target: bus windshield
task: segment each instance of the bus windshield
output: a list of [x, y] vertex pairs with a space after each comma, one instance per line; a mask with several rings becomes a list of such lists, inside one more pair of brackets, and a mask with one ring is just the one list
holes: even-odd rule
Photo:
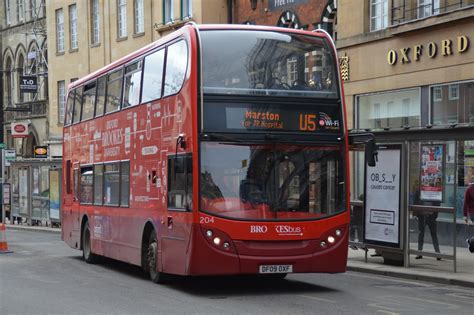
[[338, 98], [337, 70], [327, 41], [319, 37], [271, 31], [240, 30], [230, 31], [209, 30], [202, 32], [203, 70], [203, 93], [226, 94], [264, 95], [333, 98]]
[[200, 178], [201, 210], [213, 214], [234, 219], [251, 220], [294, 220], [315, 219], [324, 217], [344, 211], [345, 187], [344, 182], [343, 151], [341, 146], [301, 146], [281, 144], [227, 144], [212, 142], [201, 142], [201, 171]]

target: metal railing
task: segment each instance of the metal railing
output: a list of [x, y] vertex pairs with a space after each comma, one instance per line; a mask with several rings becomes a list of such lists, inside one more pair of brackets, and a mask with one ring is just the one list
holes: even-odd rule
[[4, 122], [7, 123], [17, 120], [46, 117], [47, 111], [47, 100], [38, 101], [26, 102], [18, 104], [14, 107], [8, 107], [4, 108]]
[[474, 1], [470, 0], [427, 0], [423, 1], [415, 0], [392, 0], [391, 17], [391, 25], [395, 25], [414, 20], [420, 19], [439, 14], [470, 6], [474, 6]]

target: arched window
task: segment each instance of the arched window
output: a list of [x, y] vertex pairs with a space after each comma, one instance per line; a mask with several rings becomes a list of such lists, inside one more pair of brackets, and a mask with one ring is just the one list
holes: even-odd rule
[[318, 28], [321, 28], [325, 30], [331, 35], [334, 40], [337, 40], [337, 2], [332, 0], [330, 0], [327, 5], [322, 14], [321, 21], [319, 24], [315, 25], [317, 29]]
[[[17, 82], [20, 82], [20, 78], [24, 73], [25, 60], [23, 54], [21, 54], [18, 59], [17, 74]], [[23, 103], [24, 101], [24, 94], [20, 92], [19, 85], [18, 87], [18, 101], [19, 103]]]
[[9, 56], [6, 61], [5, 74], [5, 94], [6, 102], [7, 106], [11, 106], [13, 102], [12, 97], [12, 93], [13, 81], [12, 83], [13, 78], [12, 73], [13, 69], [12, 64], [12, 60]]

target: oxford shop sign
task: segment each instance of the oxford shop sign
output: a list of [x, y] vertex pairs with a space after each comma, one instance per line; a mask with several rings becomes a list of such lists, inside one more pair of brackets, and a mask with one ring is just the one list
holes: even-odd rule
[[455, 54], [461, 54], [466, 52], [469, 50], [470, 40], [468, 36], [462, 35], [454, 39], [447, 39], [437, 42], [432, 41], [425, 44], [418, 44], [411, 47], [405, 47], [397, 50], [393, 49], [388, 51], [387, 58], [388, 64], [395, 66], [398, 63], [407, 64], [413, 61], [418, 61], [424, 58], [428, 58], [432, 59], [440, 55], [443, 56], [449, 56]]

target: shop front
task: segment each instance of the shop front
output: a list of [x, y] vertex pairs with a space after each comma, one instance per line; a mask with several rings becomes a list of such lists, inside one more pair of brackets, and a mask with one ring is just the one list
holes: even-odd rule
[[[427, 27], [398, 33], [394, 29], [392, 36], [370, 41], [362, 45], [348, 45], [341, 48], [339, 54], [349, 61], [350, 78], [344, 85], [348, 108], [352, 115], [351, 128], [355, 131], [363, 130], [373, 132], [380, 147], [397, 145], [400, 149], [400, 160], [395, 161], [400, 167], [399, 195], [392, 194], [392, 198], [397, 201], [395, 208], [399, 210], [395, 217], [382, 211], [375, 212], [369, 204], [375, 187], [385, 187], [385, 178], [378, 180], [380, 185], [366, 186], [375, 172], [364, 168], [362, 152], [353, 153], [352, 169], [354, 181], [352, 185], [353, 215], [351, 239], [354, 245], [363, 246], [393, 253], [386, 257], [402, 260], [407, 267], [412, 259], [443, 259], [456, 261], [456, 248], [464, 247], [467, 236], [473, 234], [473, 230], [463, 221], [463, 204], [465, 191], [474, 177], [474, 49], [472, 45], [474, 38], [474, 20], [467, 19], [440, 26]], [[398, 225], [399, 238], [391, 243], [384, 242], [382, 236], [374, 242], [369, 236], [374, 222], [390, 226], [393, 218]], [[371, 56], [371, 66], [361, 60], [362, 56]], [[376, 176], [389, 175], [391, 171], [378, 170]]]

